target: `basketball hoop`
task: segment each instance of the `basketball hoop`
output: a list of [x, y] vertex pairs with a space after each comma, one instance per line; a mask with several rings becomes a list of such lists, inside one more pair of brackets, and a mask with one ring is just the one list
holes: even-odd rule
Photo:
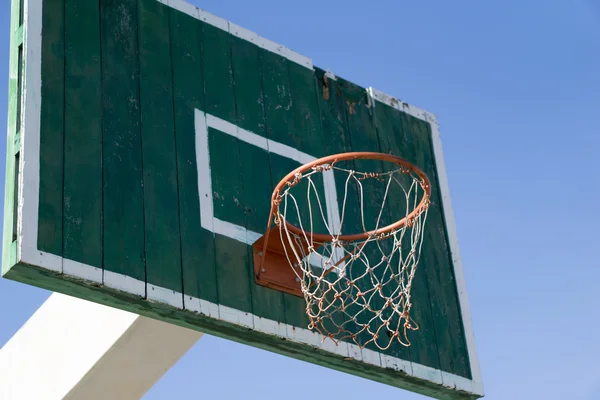
[[[260, 284], [302, 297], [306, 300], [306, 312], [310, 322], [308, 327], [335, 341], [349, 339], [362, 348], [372, 343], [382, 350], [389, 348], [394, 341], [409, 347], [408, 331], [419, 329], [410, 316], [412, 283], [419, 260], [424, 234], [424, 228], [430, 203], [431, 187], [429, 179], [421, 169], [406, 160], [392, 155], [372, 152], [351, 152], [324, 157], [303, 165], [291, 172], [280, 181], [272, 194], [271, 207], [266, 234], [253, 244], [256, 282]], [[333, 173], [345, 175], [344, 194], [341, 204], [341, 218], [331, 218], [332, 210], [329, 205], [336, 194], [326, 190], [320, 192], [316, 182], [334, 182]], [[346, 207], [352, 198], [359, 204], [359, 208], [361, 232], [343, 233], [344, 220], [348, 220]], [[383, 172], [357, 171], [352, 168], [344, 168], [339, 164], [349, 162], [353, 164], [357, 160], [368, 160], [392, 164], [393, 168]], [[381, 197], [363, 194], [366, 181], [372, 181]], [[306, 198], [301, 197], [293, 190], [302, 185], [306, 187]], [[366, 204], [365, 198], [382, 204]], [[319, 227], [325, 228], [326, 233], [315, 232]], [[381, 227], [385, 220], [396, 221]]]

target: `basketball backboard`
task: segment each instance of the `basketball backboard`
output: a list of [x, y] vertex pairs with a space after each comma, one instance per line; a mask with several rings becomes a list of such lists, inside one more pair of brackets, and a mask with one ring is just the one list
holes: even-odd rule
[[[436, 117], [427, 112], [371, 88], [364, 88], [314, 66], [310, 59], [225, 20], [178, 0], [14, 0], [11, 33], [11, 64], [3, 259], [2, 274], [7, 278], [130, 311], [441, 399], [479, 399], [483, 392]], [[321, 156], [352, 151], [370, 151], [398, 155], [420, 167], [431, 180], [431, 199], [419, 266], [412, 285], [412, 318], [420, 328], [410, 332], [410, 347], [395, 342], [385, 349], [372, 345], [361, 348], [350, 341], [325, 340], [309, 326], [304, 298], [256, 282], [253, 244], [265, 234], [274, 185], [290, 171]], [[325, 179], [319, 183], [327, 194], [325, 221], [342, 220], [344, 193], [339, 181]]]

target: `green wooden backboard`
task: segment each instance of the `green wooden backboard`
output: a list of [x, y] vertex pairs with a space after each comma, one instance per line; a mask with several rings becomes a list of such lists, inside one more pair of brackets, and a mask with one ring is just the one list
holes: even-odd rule
[[[13, 0], [7, 170], [2, 275], [11, 279], [134, 312], [441, 399], [476, 399], [483, 393], [437, 124], [433, 115], [373, 89], [366, 89], [313, 66], [311, 60], [242, 28], [178, 0]], [[272, 188], [282, 177], [307, 159], [348, 151], [376, 151], [399, 155], [424, 169], [432, 183], [432, 197], [421, 260], [412, 290], [414, 319], [421, 328], [411, 334], [411, 347], [395, 345], [384, 351], [370, 345], [363, 350], [348, 342], [337, 345], [309, 330], [303, 298], [255, 284], [251, 244], [265, 232]]]

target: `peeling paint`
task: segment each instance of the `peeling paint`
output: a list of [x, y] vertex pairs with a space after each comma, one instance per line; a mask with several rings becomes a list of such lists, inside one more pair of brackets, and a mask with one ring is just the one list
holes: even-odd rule
[[323, 78], [323, 98], [327, 101], [328, 101], [330, 97], [328, 79], [326, 75]]
[[348, 101], [347, 102], [349, 113], [350, 115], [354, 115], [355, 113], [355, 103]]

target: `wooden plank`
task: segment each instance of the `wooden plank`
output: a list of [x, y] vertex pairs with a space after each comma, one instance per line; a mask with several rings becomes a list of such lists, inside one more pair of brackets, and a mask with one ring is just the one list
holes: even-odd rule
[[[421, 258], [413, 282], [411, 293], [412, 302], [411, 317], [419, 327], [419, 331], [409, 331], [409, 339], [411, 343], [410, 352], [412, 361], [438, 370], [440, 366], [437, 341], [433, 318], [426, 270], [430, 268], [436, 268], [438, 264], [429, 264], [426, 259]], [[383, 104], [377, 104], [376, 111], [381, 117], [380, 139], [382, 144], [388, 151], [422, 167], [422, 159], [427, 149], [419, 146], [422, 141], [429, 142], [426, 136], [416, 133], [406, 123], [407, 115]], [[391, 220], [396, 220], [406, 215], [406, 202], [404, 194], [395, 185], [395, 191], [391, 193], [400, 201], [388, 202]], [[410, 245], [410, 241], [404, 240], [404, 246]]]
[[194, 109], [204, 109], [204, 91], [202, 41], [202, 24], [196, 19], [179, 11], [171, 10], [170, 30], [173, 76], [175, 123], [177, 147], [177, 167], [178, 171], [181, 244], [184, 302], [186, 308], [194, 308], [193, 300], [201, 298], [214, 303], [218, 303], [215, 263], [214, 235], [200, 227], [200, 205], [198, 195], [198, 175], [196, 162]]
[[[370, 105], [364, 89], [339, 77], [336, 82], [337, 96], [343, 98], [343, 103], [337, 107], [344, 107], [348, 130], [348, 135], [353, 151], [367, 151], [380, 152], [379, 141]], [[356, 231], [364, 231], [364, 228], [373, 229], [377, 226], [382, 226], [387, 219], [377, 224], [380, 208], [386, 187], [372, 180], [366, 180], [362, 182], [363, 199], [361, 203], [357, 187], [354, 194], [357, 198], [352, 208], [356, 214], [362, 213], [366, 222], [363, 228], [361, 221], [354, 222]], [[357, 171], [379, 173], [383, 171], [383, 166], [381, 162], [357, 160], [352, 164]], [[366, 257], [371, 261], [381, 259], [381, 253], [376, 244], [372, 243], [367, 245], [364, 250]], [[366, 270], [366, 264], [355, 261], [351, 272], [353, 276], [361, 276]], [[359, 286], [362, 291], [373, 289], [370, 279], [363, 279]], [[367, 324], [373, 316], [362, 312], [358, 317], [359, 324]], [[364, 330], [358, 338], [364, 343], [372, 340], [372, 334]], [[366, 306], [367, 302], [363, 302], [350, 311], [357, 313]], [[373, 341], [367, 345], [367, 349], [379, 352], [379, 349]], [[368, 304], [376, 308], [382, 306], [383, 302], [376, 300]], [[376, 323], [370, 323], [370, 328], [373, 333], [380, 325]]]
[[[431, 296], [427, 279], [428, 271], [433, 268], [437, 268], [437, 264], [428, 262], [426, 258], [421, 258], [413, 281], [411, 293], [412, 303], [411, 316], [417, 323], [420, 328], [416, 331], [409, 331], [409, 338], [411, 345], [411, 356], [413, 362], [436, 369], [440, 369], [440, 355], [432, 311]], [[395, 133], [392, 141], [392, 145], [400, 155], [404, 153], [410, 154], [410, 160], [423, 169], [426, 164], [424, 159], [432, 159], [433, 155], [427, 145], [431, 141], [423, 131], [415, 131], [407, 119], [411, 117], [404, 113], [398, 113], [399, 126], [395, 124]], [[425, 227], [427, 233], [427, 221]]]
[[432, 318], [439, 350], [440, 368], [444, 371], [467, 377], [471, 376], [470, 367], [459, 303], [451, 256], [448, 243], [437, 174], [437, 170], [432, 150], [430, 124], [410, 116], [405, 116], [406, 123], [413, 135], [407, 138], [408, 145], [415, 149], [416, 161], [423, 169], [432, 183], [432, 204], [428, 212], [427, 223], [422, 251], [422, 258], [421, 265], [426, 265], [426, 274], [432, 307]]
[[[102, 43], [103, 113], [103, 164], [104, 248], [104, 282], [113, 286], [122, 286], [118, 283], [107, 281], [107, 271], [128, 276], [141, 282], [145, 282], [144, 245], [144, 228], [140, 118], [139, 73], [137, 31], [137, 0], [100, 0]], [[145, 290], [136, 285], [134, 291], [144, 296]]]
[[[410, 156], [404, 153], [403, 149], [395, 143], [395, 139], [397, 124], [396, 115], [391, 107], [383, 104], [377, 103], [373, 110], [375, 122], [378, 134], [381, 153], [399, 155], [406, 157], [410, 160]], [[390, 185], [381, 220], [381, 226], [386, 226], [401, 218], [405, 211], [405, 197], [402, 189], [393, 183]], [[411, 354], [413, 350], [398, 343], [396, 343], [383, 352], [394, 357], [409, 361], [412, 359]], [[390, 254], [392, 243], [388, 240], [380, 242], [385, 254]], [[388, 163], [383, 163], [383, 170], [388, 171], [396, 168]], [[395, 256], [392, 262], [397, 264], [398, 260]], [[392, 322], [397, 324], [397, 317], [394, 317]], [[386, 279], [380, 274], [379, 279]], [[378, 204], [382, 204], [380, 200]], [[390, 313], [386, 312], [386, 316]]]
[[[294, 147], [302, 152], [317, 158], [337, 152], [329, 146], [326, 134], [322, 131], [319, 109], [319, 93], [315, 76], [315, 72], [295, 63], [287, 62], [290, 85], [291, 98], [293, 114], [293, 123], [290, 140]], [[311, 230], [315, 233], [328, 233], [328, 221], [323, 219], [320, 209], [322, 206], [326, 218], [329, 218], [326, 211], [326, 193], [322, 174], [315, 174], [311, 178], [314, 185], [309, 183], [309, 179], [303, 179], [291, 191], [295, 196], [301, 211], [302, 223], [306, 230]], [[310, 218], [309, 205], [312, 212], [312, 219]], [[310, 188], [310, 200], [307, 193]]]
[[[288, 67], [288, 61], [279, 55], [265, 50], [260, 51], [263, 81], [264, 102], [267, 132], [267, 137], [271, 140], [296, 148], [298, 147], [299, 140], [294, 128], [294, 111], [292, 105]], [[306, 306], [304, 299], [284, 292], [285, 322], [290, 325], [304, 328], [308, 326], [309, 322], [305, 312]], [[288, 173], [300, 165], [291, 158], [272, 153], [270, 158], [272, 182], [274, 186]]]
[[[237, 126], [264, 137], [266, 136], [266, 124], [264, 110], [264, 97], [262, 89], [262, 80], [259, 48], [255, 45], [232, 34], [231, 41], [233, 76], [235, 80], [236, 107], [237, 113]], [[243, 192], [243, 209], [245, 217], [245, 227], [250, 231], [262, 234], [266, 231], [270, 208], [270, 201], [273, 184], [271, 178], [270, 155], [265, 149], [239, 141], [239, 161], [241, 173]], [[251, 291], [253, 313], [257, 316], [277, 321], [285, 321], [285, 316], [283, 302], [283, 294], [279, 291], [255, 284], [252, 248], [248, 246], [248, 269]], [[281, 325], [272, 328], [276, 331]], [[255, 323], [260, 323], [262, 319], [258, 319]]]
[[[324, 155], [329, 155], [350, 152], [352, 148], [344, 107], [344, 101], [339, 90], [337, 80], [327, 76], [324, 70], [316, 68], [315, 73], [315, 84], [312, 85], [314, 93], [309, 97], [317, 100], [316, 109], [312, 106], [308, 114], [315, 114], [320, 122], [321, 134], [313, 135], [313, 147], [320, 147]], [[348, 181], [348, 173], [334, 172], [341, 226], [341, 234], [361, 233], [360, 214], [358, 202], [358, 194], [352, 180]], [[336, 312], [332, 321], [325, 324], [325, 328], [331, 332], [336, 332], [336, 326], [342, 327], [349, 332], [355, 330], [359, 327], [350, 321], [350, 316], [359, 311], [357, 307], [351, 306], [347, 308], [347, 315], [343, 312]], [[355, 166], [354, 162], [340, 162], [338, 166], [353, 170]], [[345, 272], [348, 276], [356, 276], [354, 268], [347, 268]], [[294, 87], [294, 91], [303, 86], [309, 87], [308, 82], [304, 83], [300, 81]], [[338, 275], [333, 272], [328, 275], [329, 280], [338, 280]], [[341, 307], [341, 303], [329, 297], [329, 300], [336, 307]], [[347, 288], [338, 286], [338, 290], [344, 290]], [[345, 339], [352, 343], [352, 339]], [[347, 333], [341, 332], [344, 337]]]
[[153, 297], [175, 306], [182, 307], [182, 297], [160, 290], [167, 289], [182, 293], [182, 281], [180, 237], [176, 139], [174, 118], [170, 39], [169, 32], [169, 8], [156, 0], [138, 0], [138, 7], [141, 121], [145, 230], [146, 273], [148, 288], [148, 297]]
[[203, 23], [203, 35], [202, 39], [203, 53], [207, 55], [203, 60], [205, 83], [206, 112], [232, 123], [236, 122], [236, 113], [234, 92], [233, 85], [233, 79], [231, 71], [231, 55], [230, 36], [227, 32], [209, 24]]
[[[243, 198], [243, 190], [239, 160], [239, 140], [235, 137], [226, 134], [214, 129], [209, 128], [209, 153], [211, 157], [211, 168], [214, 211], [215, 217], [227, 222], [240, 226], [245, 226], [245, 216], [242, 203]], [[250, 290], [250, 277], [247, 270], [250, 266], [251, 261], [249, 252], [246, 244], [235, 239], [217, 234], [215, 238], [215, 249], [219, 304], [245, 311], [252, 312], [252, 302]]]
[[[63, 168], [64, 108], [65, 82], [64, 73], [65, 69], [64, 56], [64, 31], [65, 27], [64, 14], [65, 7], [64, 0], [49, 0], [44, 3], [42, 19], [43, 29], [41, 50], [42, 54], [42, 70], [40, 138], [40, 178], [39, 201], [38, 248], [55, 255], [62, 255], [63, 247]], [[10, 93], [16, 95], [16, 86], [11, 86]], [[9, 116], [14, 115], [14, 111], [10, 111]], [[16, 58], [16, 45], [13, 50]]]
[[[99, 11], [98, 2], [91, 0], [65, 0], [65, 61], [64, 160], [63, 255], [66, 259], [63, 266], [65, 273], [73, 274], [97, 281], [102, 282], [102, 126], [101, 61]], [[86, 264], [98, 268], [91, 270], [82, 270], [78, 263]]]
[[[243, 186], [239, 161], [239, 152], [238, 139], [210, 127], [208, 131], [214, 217], [239, 226], [245, 226], [245, 215], [242, 203], [243, 195]], [[236, 108], [231, 59], [231, 45], [229, 33], [207, 24], [203, 25], [203, 52], [208, 56], [204, 58], [205, 94], [207, 112], [228, 122], [236, 123]], [[249, 252], [246, 244], [222, 235], [215, 235], [215, 254], [219, 304], [245, 311], [252, 311], [249, 275], [247, 269], [250, 264]]]

